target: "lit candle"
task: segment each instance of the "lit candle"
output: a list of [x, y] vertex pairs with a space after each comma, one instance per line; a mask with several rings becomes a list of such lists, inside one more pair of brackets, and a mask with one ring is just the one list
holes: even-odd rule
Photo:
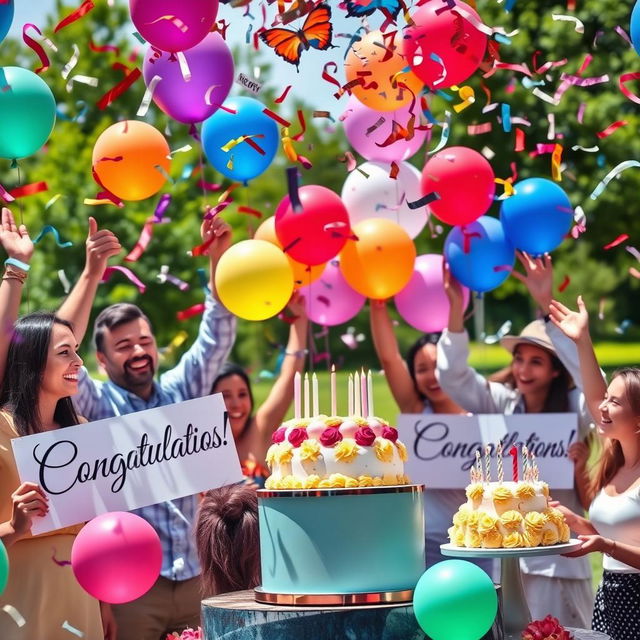
[[335, 363], [332, 366], [330, 377], [331, 404], [331, 415], [336, 417], [337, 413], [337, 401], [336, 384], [336, 380]]
[[486, 482], [489, 483], [491, 482], [491, 475], [490, 470], [491, 462], [490, 458], [491, 452], [491, 446], [486, 444], [485, 449], [485, 472]]
[[539, 479], [539, 471], [537, 463], [535, 454], [531, 453], [531, 459], [532, 471], [533, 481], [538, 481]]
[[498, 483], [502, 483], [504, 479], [503, 464], [503, 451], [502, 442], [498, 440], [497, 449], [497, 463]]
[[367, 390], [368, 408], [368, 417], [375, 417], [374, 408], [374, 401], [373, 394], [372, 377], [370, 369], [367, 374], [367, 386], [368, 392]]
[[363, 417], [367, 416], [369, 415], [368, 406], [368, 392], [367, 381], [363, 368], [361, 374], [361, 396], [362, 408], [361, 413]]
[[304, 418], [310, 418], [310, 401], [309, 380], [308, 373], [305, 372], [304, 379]]
[[354, 415], [361, 416], [361, 403], [360, 390], [361, 392], [360, 383], [360, 377], [357, 370], [354, 375]]
[[348, 416], [350, 417], [354, 415], [353, 406], [353, 381], [352, 374], [349, 374], [348, 381]]
[[482, 464], [480, 450], [478, 449], [477, 448], [475, 453], [476, 459], [476, 465], [477, 469], [476, 474], [478, 483], [479, 482], [483, 482]]
[[509, 453], [512, 457], [513, 473], [513, 481], [518, 483], [518, 451], [515, 445], [510, 448]]
[[523, 444], [522, 447], [522, 468], [523, 480], [527, 482], [531, 480], [530, 477], [530, 472], [528, 462], [528, 450], [527, 446]]
[[301, 376], [300, 372], [296, 372], [294, 376], [294, 416], [296, 420], [301, 419]]
[[318, 380], [315, 371], [312, 375], [312, 388], [313, 410], [313, 416], [316, 417], [319, 415], [319, 403], [318, 384]]

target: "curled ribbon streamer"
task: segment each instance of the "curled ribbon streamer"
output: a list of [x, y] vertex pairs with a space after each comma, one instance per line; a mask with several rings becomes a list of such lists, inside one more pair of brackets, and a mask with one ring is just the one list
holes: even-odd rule
[[452, 115], [450, 111], [445, 111], [445, 121], [442, 125], [441, 137], [440, 140], [435, 148], [427, 153], [427, 155], [433, 155], [441, 149], [447, 144], [449, 138], [450, 132], [450, 127], [451, 119]]
[[49, 234], [53, 235], [55, 241], [57, 245], [62, 248], [66, 248], [74, 245], [71, 241], [61, 241], [59, 232], [54, 226], [50, 225], [45, 225], [34, 240], [33, 239], [33, 244], [36, 244], [42, 240], [42, 238]]
[[[221, 86], [221, 85], [216, 84], [209, 86], [205, 94], [205, 103], [209, 106], [213, 104], [212, 95], [213, 91]], [[224, 108], [224, 110], [233, 114], [237, 114], [235, 110], [227, 108]], [[223, 105], [218, 105], [221, 107]]]
[[596, 136], [601, 139], [607, 137], [611, 135], [619, 128], [628, 124], [628, 122], [623, 120], [621, 122], [620, 120], [613, 123], [601, 132], [596, 132]]
[[622, 74], [619, 79], [619, 86], [620, 90], [626, 98], [637, 104], [640, 104], [640, 99], [637, 95], [632, 92], [625, 86], [627, 82], [640, 79], [640, 72], [631, 72]]
[[156, 86], [160, 82], [162, 78], [158, 75], [154, 75], [151, 81], [147, 87], [139, 107], [136, 113], [136, 117], [142, 117], [146, 115], [150, 106]]
[[176, 154], [190, 151], [193, 147], [189, 143], [170, 152], [167, 156], [169, 159]]
[[291, 137], [293, 141], [304, 141], [304, 135], [306, 131], [306, 123], [303, 111], [301, 110], [297, 110], [297, 114], [299, 125], [300, 123], [301, 131], [297, 134]]
[[69, 80], [66, 85], [66, 91], [70, 93], [72, 91], [73, 85], [76, 82], [89, 85], [89, 86], [96, 87], [98, 86], [98, 78], [84, 75], [73, 75]]
[[36, 25], [31, 23], [28, 23], [23, 26], [23, 40], [37, 55], [41, 63], [41, 66], [35, 69], [35, 73], [39, 74], [47, 70], [50, 66], [49, 58], [41, 45], [27, 34], [27, 30], [30, 28], [34, 28], [41, 37], [42, 33]]
[[12, 196], [17, 199], [23, 197], [29, 196], [41, 192], [47, 191], [48, 187], [47, 182], [43, 181], [33, 183], [12, 189], [9, 193]]
[[155, 24], [163, 20], [166, 20], [170, 22], [179, 30], [183, 33], [186, 33], [188, 30], [188, 26], [181, 20], [177, 16], [173, 15], [165, 15], [159, 17], [152, 21], [145, 24], [151, 25]]
[[142, 229], [138, 240], [133, 248], [130, 252], [123, 260], [127, 262], [137, 262], [139, 259], [146, 250], [152, 238], [153, 232], [153, 226], [154, 224], [153, 219], [151, 219], [145, 223]]
[[575, 145], [571, 147], [572, 151], [576, 151], [579, 150], [585, 152], [593, 153], [599, 151], [599, 146], [596, 145], [592, 147], [587, 148], [579, 145]]
[[54, 33], [56, 33], [60, 30], [72, 23], [83, 17], [96, 6], [92, 0], [85, 0], [78, 8], [59, 22], [54, 29]]
[[629, 235], [625, 233], [620, 235], [614, 240], [603, 247], [604, 250], [608, 250], [617, 246], [629, 239]]
[[117, 206], [121, 208], [125, 205], [122, 203], [114, 202], [113, 200], [105, 198], [85, 198], [82, 203], [89, 206], [109, 205], [109, 204]]
[[264, 216], [263, 215], [259, 210], [249, 207], [245, 206], [242, 206], [238, 207], [238, 212], [248, 214], [260, 219]]
[[338, 161], [346, 164], [348, 172], [352, 172], [356, 167], [357, 163], [353, 155], [349, 150], [342, 155], [338, 157]]
[[589, 197], [593, 200], [598, 198], [611, 180], [627, 169], [634, 167], [640, 167], [640, 162], [633, 160], [630, 160], [620, 163], [606, 175], [604, 179], [599, 183]]
[[71, 71], [77, 64], [79, 59], [80, 51], [78, 46], [73, 42], [72, 47], [73, 52], [71, 57], [64, 67], [61, 73], [62, 78], [66, 80], [68, 77]]
[[442, 83], [446, 79], [447, 75], [447, 71], [443, 59], [439, 55], [434, 52], [430, 52], [429, 56], [431, 60], [435, 62], [440, 65], [442, 69], [440, 77], [432, 83], [434, 87], [435, 86]]
[[571, 281], [569, 276], [567, 275], [566, 274], [562, 282], [558, 287], [558, 291], [560, 292], [564, 292], [567, 287], [568, 287]]
[[627, 42], [630, 47], [633, 47], [633, 44], [630, 38], [626, 32], [618, 25], [614, 29], [617, 34], [623, 39]]
[[83, 638], [85, 634], [80, 630], [74, 627], [66, 620], [62, 623], [61, 628], [73, 634], [80, 638]]
[[280, 124], [285, 127], [289, 127], [291, 123], [280, 116], [276, 113], [266, 108], [263, 109], [263, 113]]
[[7, 203], [9, 203], [15, 201], [15, 199], [11, 194], [11, 193], [6, 190], [4, 186], [0, 185], [0, 197]]
[[179, 321], [184, 321], [196, 315], [203, 313], [205, 309], [205, 303], [199, 303], [181, 311], [177, 312], [176, 316]]
[[458, 113], [475, 103], [475, 92], [472, 87], [468, 86], [459, 87], [458, 94], [462, 102], [452, 106], [454, 110], [457, 114]]
[[292, 208], [295, 213], [300, 213], [303, 209], [299, 194], [298, 170], [294, 166], [286, 169], [288, 192], [289, 197]]
[[26, 623], [25, 619], [15, 607], [9, 604], [2, 606], [2, 610], [8, 614], [19, 628], [23, 627]]
[[101, 97], [97, 103], [98, 109], [103, 110], [108, 106], [131, 86], [135, 82], [141, 77], [141, 72], [139, 68], [130, 69], [120, 63], [115, 63], [111, 66], [115, 69], [125, 71], [125, 78]]
[[161, 265], [160, 273], [155, 276], [161, 285], [167, 282], [171, 283], [182, 291], [189, 290], [189, 284], [169, 272], [169, 265]]
[[562, 145], [556, 143], [553, 150], [552, 155], [551, 161], [552, 169], [552, 177], [554, 181], [560, 182], [562, 178], [561, 175], [561, 160], [563, 149]]
[[205, 216], [202, 218], [205, 220], [209, 220], [215, 217], [225, 209], [234, 200], [229, 199], [221, 202], [214, 207], [208, 206]]
[[101, 280], [101, 282], [107, 282], [111, 276], [115, 272], [119, 272], [123, 274], [130, 281], [137, 287], [142, 295], [146, 289], [146, 285], [140, 281], [136, 275], [129, 269], [122, 266], [116, 265], [114, 266], [109, 266], [106, 268]]
[[330, 74], [327, 70], [333, 66], [333, 73], [337, 73], [338, 67], [336, 63], [331, 61], [326, 63], [323, 68], [322, 79], [336, 86], [341, 90], [341, 85], [339, 81]]
[[[582, 102], [579, 107], [577, 114], [577, 119], [578, 123], [582, 124], [583, 122], [584, 114], [587, 106], [586, 102]], [[637, 99], [638, 103], [640, 103], [640, 99]], [[639, 76], [640, 78], [640, 73]]]
[[411, 202], [407, 202], [408, 209], [414, 210], [422, 208], [426, 206], [430, 203], [440, 199], [440, 195], [436, 192], [432, 192], [428, 194], [417, 200]]
[[584, 34], [584, 24], [578, 19], [575, 16], [559, 14], [552, 14], [552, 19], [555, 21], [564, 21], [573, 22], [575, 26], [574, 31], [580, 34]]
[[89, 47], [91, 51], [100, 53], [105, 52], [115, 52], [116, 56], [120, 56], [120, 50], [117, 46], [113, 45], [96, 45], [90, 38], [89, 43]]
[[548, 61], [544, 63], [539, 67], [537, 63], [537, 58], [541, 51], [536, 49], [532, 57], [532, 65], [536, 74], [543, 74], [550, 69], [555, 67], [564, 66], [569, 61], [566, 58], [558, 61]]
[[191, 78], [191, 72], [189, 67], [188, 62], [184, 54], [185, 53], [181, 51], [176, 53], [182, 75], [185, 82], [190, 82]]
[[546, 102], [556, 106], [559, 104], [560, 100], [559, 98], [556, 98], [542, 91], [537, 87], [532, 90], [532, 94]]
[[155, 223], [161, 223], [164, 215], [170, 203], [172, 198], [171, 194], [166, 194], [166, 193], [161, 196], [160, 200], [157, 205], [153, 215], [152, 220]]
[[292, 87], [292, 85], [288, 85], [284, 90], [280, 96], [273, 101], [277, 104], [281, 104], [286, 98], [288, 94]]

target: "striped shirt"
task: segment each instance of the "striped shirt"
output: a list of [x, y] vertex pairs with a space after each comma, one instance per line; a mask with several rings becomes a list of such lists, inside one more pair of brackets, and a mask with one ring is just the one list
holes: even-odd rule
[[[93, 380], [84, 367], [80, 376], [78, 393], [72, 398], [78, 413], [91, 421], [124, 415], [204, 396], [209, 394], [214, 380], [229, 354], [235, 338], [236, 320], [220, 303], [207, 296], [197, 339], [175, 367], [161, 375], [149, 399], [145, 400], [110, 381], [104, 382]], [[171, 501], [144, 507], [133, 511], [152, 525], [160, 536], [163, 552], [163, 561], [161, 575], [169, 579], [178, 581], [190, 579], [200, 574], [200, 568], [197, 556], [193, 531], [197, 507], [197, 496], [188, 496]]]

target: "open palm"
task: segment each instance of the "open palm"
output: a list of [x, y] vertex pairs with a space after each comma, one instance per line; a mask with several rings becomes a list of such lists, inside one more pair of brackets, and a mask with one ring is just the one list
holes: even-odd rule
[[576, 342], [588, 335], [588, 328], [589, 316], [581, 296], [577, 298], [578, 311], [573, 311], [559, 302], [554, 300], [551, 303], [549, 309], [549, 315], [554, 324], [568, 337]]
[[11, 211], [3, 207], [0, 228], [0, 243], [7, 253], [9, 257], [28, 263], [33, 253], [34, 247], [27, 230], [24, 225], [17, 226]]

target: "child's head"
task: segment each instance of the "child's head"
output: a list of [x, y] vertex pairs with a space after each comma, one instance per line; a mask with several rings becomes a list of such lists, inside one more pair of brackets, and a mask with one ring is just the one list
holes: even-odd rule
[[254, 489], [242, 483], [208, 491], [204, 496], [199, 507], [196, 528], [196, 538], [198, 554], [202, 568], [202, 586], [204, 596], [254, 588], [260, 583], [260, 566], [257, 495]]
[[211, 393], [222, 393], [229, 417], [229, 421], [234, 438], [237, 442], [251, 422], [254, 404], [250, 381], [243, 368], [227, 361], [213, 383]]
[[421, 398], [433, 402], [441, 401], [447, 397], [445, 393], [441, 388], [436, 377], [437, 344], [440, 333], [430, 333], [422, 336], [407, 350], [405, 360], [416, 390]]

